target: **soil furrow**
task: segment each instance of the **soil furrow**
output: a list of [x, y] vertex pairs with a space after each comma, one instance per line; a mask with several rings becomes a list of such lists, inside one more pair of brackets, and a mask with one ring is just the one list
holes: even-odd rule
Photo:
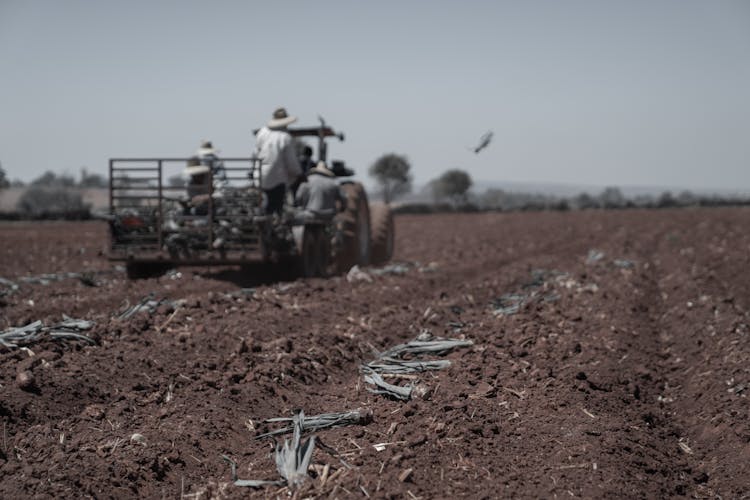
[[[118, 497], [259, 498], [287, 494], [283, 489], [250, 490], [233, 486], [222, 453], [238, 461], [240, 478], [275, 479], [270, 443], [252, 438], [272, 428], [261, 420], [290, 414], [298, 407], [310, 414], [366, 407], [374, 411], [372, 424], [318, 432], [318, 437], [340, 457], [316, 450], [310, 479], [297, 495], [324, 497], [442, 497], [597, 498], [699, 496], [740, 497], [746, 493], [750, 445], [746, 399], [750, 389], [746, 266], [750, 253], [745, 209], [398, 216], [396, 260], [421, 263], [402, 275], [373, 276], [372, 282], [349, 283], [343, 277], [281, 282], [228, 269], [183, 269], [179, 275], [130, 283], [118, 272], [102, 275], [102, 287], [92, 288], [73, 278], [45, 285], [23, 284], [18, 292], [0, 298], [0, 325], [17, 325], [38, 319], [56, 321], [63, 312], [96, 320], [97, 346], [48, 342], [0, 353], [0, 411], [4, 432], [0, 457], [0, 497]], [[0, 237], [15, 244], [4, 249], [0, 275], [6, 279], [51, 272], [113, 269], [99, 253], [105, 233], [103, 224], [0, 225]], [[429, 399], [398, 402], [367, 392], [357, 369], [373, 352], [416, 337], [424, 328], [439, 336], [465, 336], [476, 343], [445, 356], [453, 363], [447, 370], [419, 375], [420, 382], [432, 389]], [[157, 299], [185, 299], [119, 322], [112, 315], [152, 291]], [[499, 309], [506, 294], [523, 297], [516, 311]], [[34, 388], [20, 386], [15, 377], [22, 372], [33, 374]]]

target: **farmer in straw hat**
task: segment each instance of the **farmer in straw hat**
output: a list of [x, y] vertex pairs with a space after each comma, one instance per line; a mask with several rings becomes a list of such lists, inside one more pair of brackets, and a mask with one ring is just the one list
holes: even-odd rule
[[329, 168], [321, 161], [307, 173], [307, 181], [301, 184], [297, 193], [297, 203], [307, 211], [318, 216], [331, 217], [336, 214], [337, 206], [343, 208], [346, 202], [346, 198], [340, 186], [335, 180], [336, 176]]
[[266, 195], [266, 213], [270, 214], [274, 213], [280, 214], [283, 209], [287, 186], [291, 185], [303, 174], [297, 158], [293, 138], [287, 131], [287, 126], [296, 121], [297, 117], [289, 116], [284, 108], [279, 108], [274, 111], [272, 119], [263, 127], [257, 131], [256, 136], [255, 156], [261, 159], [261, 187]]
[[190, 206], [190, 212], [196, 215], [205, 215], [207, 212], [207, 205], [210, 194], [209, 183], [210, 174], [211, 170], [209, 166], [203, 165], [198, 157], [195, 156], [188, 159], [186, 167], [183, 172], [188, 179], [186, 187], [188, 202]]
[[219, 150], [214, 148], [211, 141], [205, 140], [201, 142], [201, 146], [196, 152], [196, 156], [199, 160], [200, 164], [207, 166], [211, 169], [214, 187], [214, 191], [219, 196], [221, 196], [222, 192], [227, 185], [226, 171], [225, 171], [223, 162], [218, 157]]

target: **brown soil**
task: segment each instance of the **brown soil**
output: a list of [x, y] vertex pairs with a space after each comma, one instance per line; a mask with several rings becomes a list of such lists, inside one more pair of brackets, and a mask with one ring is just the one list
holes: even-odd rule
[[[239, 498], [285, 495], [280, 486], [255, 490], [233, 486], [224, 454], [236, 461], [240, 478], [277, 479], [270, 442], [252, 439], [270, 428], [263, 419], [290, 415], [300, 407], [307, 415], [365, 407], [374, 413], [373, 423], [315, 433], [334, 452], [316, 448], [310, 477], [297, 496], [430, 498], [461, 497], [657, 497], [684, 496], [737, 498], [750, 493], [750, 327], [750, 212], [746, 209], [411, 216], [396, 217], [396, 262], [420, 262], [403, 275], [389, 274], [351, 283], [342, 277], [276, 283], [258, 269], [182, 269], [181, 274], [130, 283], [103, 255], [107, 228], [101, 223], [0, 224], [0, 276], [20, 282], [18, 292], [0, 299], [0, 330], [38, 320], [55, 323], [63, 314], [96, 321], [96, 345], [46, 340], [25, 350], [0, 348], [0, 498], [47, 497]], [[412, 339], [424, 328], [437, 335], [472, 339], [476, 345], [449, 353], [450, 369], [420, 375], [420, 381], [434, 389], [430, 399], [403, 403], [368, 393], [357, 368], [379, 351]], [[151, 292], [158, 299], [186, 299], [176, 310], [170, 305], [120, 321], [113, 316]], [[71, 277], [47, 285], [21, 283], [20, 276], [65, 272], [97, 271], [98, 288]], [[493, 315], [501, 297], [509, 292], [527, 297], [515, 315]], [[239, 291], [253, 285], [254, 294]]]

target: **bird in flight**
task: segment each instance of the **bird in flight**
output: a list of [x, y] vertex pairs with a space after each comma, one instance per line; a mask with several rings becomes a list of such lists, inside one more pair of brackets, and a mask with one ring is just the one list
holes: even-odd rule
[[483, 149], [487, 147], [490, 143], [492, 139], [493, 135], [493, 131], [488, 131], [482, 135], [477, 146], [473, 148], [473, 153], [477, 154]]

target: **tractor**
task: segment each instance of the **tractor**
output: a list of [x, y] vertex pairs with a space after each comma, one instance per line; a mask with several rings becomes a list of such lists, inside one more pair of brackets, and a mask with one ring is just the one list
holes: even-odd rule
[[380, 203], [370, 204], [362, 184], [350, 179], [355, 173], [341, 161], [327, 162], [327, 141], [333, 138], [344, 141], [344, 134], [336, 132], [322, 121], [318, 127], [289, 128], [288, 132], [301, 144], [308, 138], [317, 138], [317, 161], [324, 161], [338, 178], [347, 203], [335, 214], [324, 215], [311, 214], [289, 200], [282, 214], [265, 214], [264, 194], [260, 187], [260, 160], [256, 158], [220, 158], [222, 190], [215, 189], [215, 169], [211, 168], [206, 186], [208, 195], [199, 207], [191, 204], [178, 174], [190, 159], [186, 158], [114, 158], [109, 160], [109, 192], [110, 260], [124, 262], [129, 279], [158, 276], [170, 268], [181, 266], [247, 265], [259, 262], [289, 266], [301, 277], [323, 277], [347, 271], [354, 265], [382, 264], [392, 257], [394, 245], [394, 227], [393, 216], [388, 206]]

